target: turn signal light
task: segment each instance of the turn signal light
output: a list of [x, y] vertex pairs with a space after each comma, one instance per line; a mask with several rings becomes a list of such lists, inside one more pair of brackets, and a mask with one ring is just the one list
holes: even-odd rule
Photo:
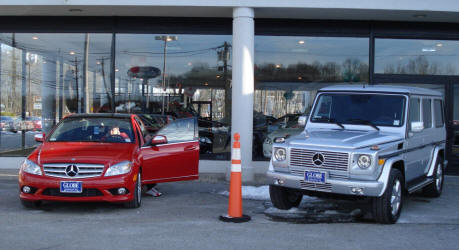
[[379, 166], [384, 165], [385, 161], [385, 159], [379, 159], [378, 164], [381, 165]]

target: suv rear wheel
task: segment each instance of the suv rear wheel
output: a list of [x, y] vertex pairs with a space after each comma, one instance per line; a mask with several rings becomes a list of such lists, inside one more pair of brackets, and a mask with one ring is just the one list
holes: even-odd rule
[[434, 172], [434, 182], [423, 188], [423, 194], [428, 197], [438, 197], [441, 195], [443, 186], [444, 176], [443, 162], [443, 158], [439, 156], [438, 158], [437, 156], [436, 166]]
[[279, 209], [287, 210], [293, 207], [298, 207], [302, 199], [303, 195], [301, 192], [293, 190], [293, 189], [282, 187], [274, 185], [270, 185], [269, 189], [271, 202], [273, 203], [273, 206]]
[[403, 177], [401, 173], [398, 169], [391, 169], [388, 184], [385, 191], [382, 196], [373, 198], [372, 203], [372, 213], [375, 220], [380, 223], [387, 224], [391, 224], [395, 223], [398, 219], [400, 215], [402, 209], [403, 195]]

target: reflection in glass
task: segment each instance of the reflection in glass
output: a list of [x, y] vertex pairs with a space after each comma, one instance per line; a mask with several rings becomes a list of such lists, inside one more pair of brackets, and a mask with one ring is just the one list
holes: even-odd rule
[[302, 37], [286, 36], [255, 36], [255, 85], [253, 135], [253, 160], [266, 160], [271, 156], [272, 140], [276, 137], [298, 135], [305, 127], [299, 127], [297, 122], [299, 115], [308, 115], [314, 100], [317, 90], [326, 86], [340, 83], [353, 84], [360, 84], [368, 81], [368, 54], [369, 42], [367, 38]]
[[455, 75], [459, 74], [459, 67], [457, 51], [459, 50], [459, 41], [433, 40], [396, 39], [375, 39], [375, 73], [394, 74], [436, 75]]

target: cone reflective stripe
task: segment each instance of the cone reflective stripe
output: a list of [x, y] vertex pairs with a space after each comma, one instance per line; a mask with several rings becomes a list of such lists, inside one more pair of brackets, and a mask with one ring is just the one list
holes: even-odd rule
[[242, 191], [241, 154], [240, 143], [239, 141], [240, 137], [239, 133], [234, 133], [234, 141], [232, 151], [231, 169], [230, 182], [230, 190], [229, 197], [228, 216], [220, 216], [220, 220], [227, 222], [245, 222], [250, 220], [250, 217], [242, 214]]

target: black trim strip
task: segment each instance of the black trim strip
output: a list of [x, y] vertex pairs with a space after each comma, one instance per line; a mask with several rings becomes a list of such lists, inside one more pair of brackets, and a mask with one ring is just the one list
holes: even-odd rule
[[379, 158], [383, 158], [387, 159], [392, 157], [397, 156], [401, 154], [410, 152], [426, 147], [430, 145], [432, 145], [436, 146], [446, 142], [446, 140], [442, 140], [444, 141], [439, 141], [428, 144], [427, 144], [412, 148], [403, 150], [389, 154], [385, 155], [380, 155]]

